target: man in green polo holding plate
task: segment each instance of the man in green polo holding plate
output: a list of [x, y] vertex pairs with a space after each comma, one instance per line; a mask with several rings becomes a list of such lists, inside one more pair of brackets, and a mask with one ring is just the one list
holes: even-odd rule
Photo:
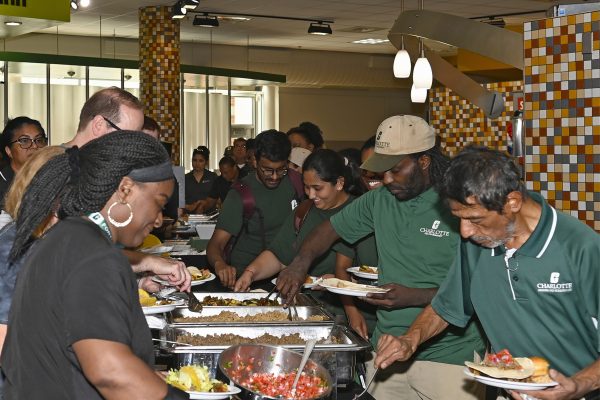
[[[557, 385], [534, 391], [518, 390], [537, 399], [600, 399], [600, 331], [597, 326], [600, 315], [600, 236], [582, 222], [551, 207], [539, 194], [526, 190], [518, 168], [507, 154], [484, 148], [467, 148], [453, 160], [445, 174], [440, 193], [448, 202], [452, 214], [460, 218], [460, 233], [463, 238], [453, 265], [435, 297], [403, 336], [385, 335], [380, 338], [375, 364], [385, 369], [397, 360], [409, 359], [421, 343], [429, 343], [448, 326], [464, 326], [476, 315], [480, 320], [495, 353], [505, 348], [515, 357], [545, 357], [550, 363], [550, 377]], [[512, 390], [508, 395], [518, 399], [524, 398]]]

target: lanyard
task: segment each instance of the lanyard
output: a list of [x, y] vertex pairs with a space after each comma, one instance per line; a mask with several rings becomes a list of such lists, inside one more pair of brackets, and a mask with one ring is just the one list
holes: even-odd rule
[[108, 239], [112, 241], [112, 235], [108, 226], [103, 216], [98, 212], [93, 212], [95, 213], [90, 213], [87, 217], [94, 223], [102, 229], [104, 233], [108, 238]]

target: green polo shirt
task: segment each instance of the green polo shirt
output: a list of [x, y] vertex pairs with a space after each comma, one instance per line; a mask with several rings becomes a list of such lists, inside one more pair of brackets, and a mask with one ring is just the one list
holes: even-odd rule
[[476, 313], [495, 351], [507, 348], [514, 356], [541, 356], [548, 359], [552, 367], [569, 376], [595, 361], [600, 356], [600, 332], [597, 327], [597, 322], [600, 318], [600, 236], [586, 225], [572, 217], [557, 211], [548, 205], [538, 193], [530, 193], [531, 197], [542, 206], [541, 218], [528, 240], [509, 258], [505, 260], [506, 250], [503, 245], [493, 249], [482, 247], [464, 240], [459, 247], [456, 261], [432, 303], [433, 308], [440, 316], [453, 325], [462, 326]]
[[[351, 244], [374, 231], [377, 243], [379, 276], [379, 284], [396, 283], [409, 287], [420, 288], [438, 287], [444, 279], [456, 253], [456, 248], [459, 240], [458, 219], [452, 216], [433, 188], [410, 200], [400, 202], [384, 186], [363, 195], [339, 213], [331, 218], [331, 223], [338, 234]], [[416, 355], [416, 359], [455, 364], [462, 364], [465, 360], [473, 358], [473, 351], [482, 352], [484, 347], [477, 325], [473, 323], [464, 328], [451, 329], [420, 347]], [[404, 334], [416, 317], [423, 310], [419, 306], [392, 310], [380, 308], [377, 312], [377, 324], [372, 340], [375, 347], [381, 334], [386, 333], [397, 336]]]
[[[263, 249], [259, 216], [258, 211], [254, 213], [248, 223], [247, 228], [242, 231], [243, 217], [243, 208], [241, 196], [238, 191], [233, 189], [228, 192], [216, 225], [216, 229], [222, 229], [234, 236], [240, 235], [231, 254], [231, 265], [235, 267], [239, 276], [246, 266], [258, 256]], [[267, 246], [271, 243], [286, 218], [296, 204], [294, 187], [286, 175], [277, 188], [271, 189], [264, 186], [257, 178], [255, 173], [252, 173], [242, 179], [243, 182], [249, 185], [255, 200], [256, 208], [261, 210], [264, 220], [265, 236]]]
[[[273, 252], [283, 265], [288, 265], [293, 260], [300, 248], [305, 238], [320, 224], [341, 210], [353, 201], [354, 197], [350, 196], [347, 201], [340, 206], [333, 209], [321, 210], [313, 205], [305, 217], [297, 236], [294, 227], [295, 212], [291, 212], [286, 219], [280, 229], [276, 237], [269, 246], [269, 250]], [[336, 253], [332, 247], [325, 253], [316, 259], [312, 264], [309, 270], [309, 275], [318, 276], [335, 273]], [[337, 315], [343, 315], [343, 309], [338, 295], [327, 291], [312, 291], [310, 294], [325, 305], [329, 311]]]
[[[378, 259], [375, 235], [372, 233], [367, 236], [359, 240], [353, 245], [349, 245], [343, 242], [338, 243], [334, 248], [335, 251], [352, 259], [353, 259], [353, 266], [362, 266], [360, 265], [374, 266], [378, 266]], [[358, 300], [354, 303], [363, 316], [367, 325], [368, 334], [372, 337], [376, 324], [376, 315], [377, 307], [363, 301]], [[362, 283], [373, 284], [373, 281], [362, 280], [358, 277], [357, 280]]]

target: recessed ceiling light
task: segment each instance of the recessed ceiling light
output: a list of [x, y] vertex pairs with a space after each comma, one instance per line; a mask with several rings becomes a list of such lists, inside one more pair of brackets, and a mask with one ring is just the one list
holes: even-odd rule
[[384, 43], [388, 43], [390, 41], [387, 39], [380, 39], [369, 38], [365, 39], [357, 40], [351, 42], [351, 43], [360, 44], [368, 44], [372, 45]]
[[22, 25], [22, 22], [18, 21], [5, 21], [5, 25], [8, 26], [18, 26]]
[[79, 3], [80, 6], [86, 8], [84, 7], [88, 7], [90, 4], [90, 0], [80, 0]]

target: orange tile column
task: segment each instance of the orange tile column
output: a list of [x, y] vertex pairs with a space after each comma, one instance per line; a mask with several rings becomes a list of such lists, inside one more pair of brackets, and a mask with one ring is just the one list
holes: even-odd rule
[[180, 140], [180, 22], [171, 18], [171, 8], [166, 6], [153, 6], [139, 9], [139, 41], [140, 77], [140, 99], [145, 107], [145, 113], [155, 119], [162, 128], [161, 140], [172, 143], [172, 156], [175, 164], [179, 164]]
[[524, 26], [525, 69], [524, 74], [526, 155], [528, 187], [539, 192], [555, 207], [578, 218], [600, 233], [600, 11], [528, 22]]

